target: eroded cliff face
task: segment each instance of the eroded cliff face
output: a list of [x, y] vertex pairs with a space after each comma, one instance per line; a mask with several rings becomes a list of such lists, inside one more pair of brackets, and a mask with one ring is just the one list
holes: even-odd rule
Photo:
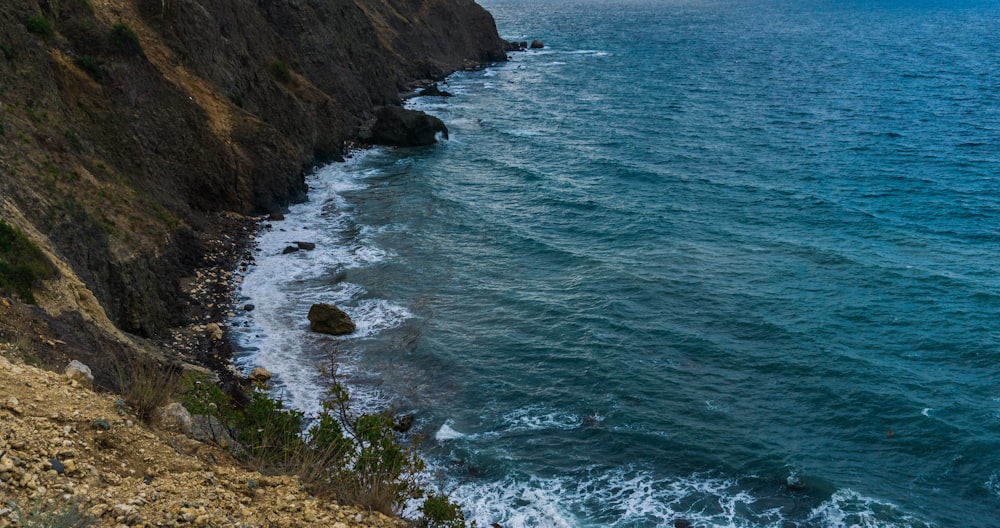
[[379, 105], [399, 103], [399, 94], [419, 79], [434, 79], [457, 69], [506, 58], [491, 15], [469, 0], [7, 0], [0, 12], [0, 217], [23, 230], [60, 265], [61, 278], [49, 282], [39, 304], [53, 312], [80, 312], [97, 324], [144, 336], [155, 336], [181, 319], [179, 281], [197, 265], [212, 227], [206, 215], [220, 210], [249, 214], [269, 210], [304, 196], [303, 171], [317, 161], [336, 159]]

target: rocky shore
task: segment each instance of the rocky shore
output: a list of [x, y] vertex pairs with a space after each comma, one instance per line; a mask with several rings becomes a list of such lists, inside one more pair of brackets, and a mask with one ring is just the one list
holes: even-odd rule
[[[231, 367], [226, 321], [233, 311], [232, 296], [239, 266], [252, 264], [251, 244], [262, 218], [305, 196], [304, 173], [317, 163], [339, 159], [349, 146], [370, 141], [403, 145], [430, 143], [448, 129], [433, 117], [398, 111], [404, 94], [456, 70], [504, 59], [508, 45], [498, 36], [491, 15], [471, 0], [380, 0], [292, 1], [249, 6], [241, 0], [87, 0], [76, 2], [10, 1], [0, 12], [0, 222], [0, 455], [0, 528], [23, 518], [7, 501], [21, 508], [63, 511], [74, 506], [106, 526], [392, 526], [396, 521], [311, 499], [292, 478], [265, 477], [242, 469], [222, 450], [145, 425], [108, 391], [121, 387], [114, 365], [140, 357], [206, 374], [234, 386], [246, 383]], [[73, 359], [92, 366], [96, 392], [57, 375]], [[20, 246], [45, 263], [43, 273], [32, 276]]]

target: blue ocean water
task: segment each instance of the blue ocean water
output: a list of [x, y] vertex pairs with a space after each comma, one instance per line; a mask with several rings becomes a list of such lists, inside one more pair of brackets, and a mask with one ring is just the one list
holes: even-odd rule
[[[333, 355], [362, 407], [391, 404], [416, 416], [431, 483], [452, 494], [481, 526], [670, 526], [685, 519], [697, 527], [1000, 527], [1000, 13], [995, 2], [748, 0], [486, 0], [503, 36], [515, 40], [543, 39], [546, 48], [512, 55], [511, 62], [449, 77], [450, 98], [417, 98], [410, 103], [444, 119], [452, 138], [432, 148], [367, 151], [310, 175], [310, 199], [260, 236], [257, 263], [244, 277], [241, 295], [257, 309], [238, 316], [243, 366], [262, 365], [276, 373], [284, 401], [313, 412], [325, 383], [316, 369]], [[315, 301], [337, 302], [359, 322], [358, 332], [340, 340], [308, 333], [305, 312]], [[282, 255], [280, 250], [297, 239], [317, 242], [317, 250]]]

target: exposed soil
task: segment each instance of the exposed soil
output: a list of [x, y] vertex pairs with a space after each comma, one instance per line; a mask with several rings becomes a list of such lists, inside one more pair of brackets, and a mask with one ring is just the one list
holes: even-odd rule
[[[150, 429], [133, 416], [123, 402], [110, 394], [99, 394], [59, 374], [8, 360], [18, 353], [14, 344], [3, 342], [0, 346], [0, 499], [0, 528], [17, 525], [18, 512], [8, 504], [16, 504], [25, 516], [33, 510], [66, 511], [74, 505], [97, 521], [98, 526], [168, 527], [173, 526], [235, 527], [348, 526], [405, 526], [402, 521], [317, 499], [307, 494], [297, 477], [267, 476], [241, 468], [225, 451], [175, 434]], [[23, 321], [34, 324], [30, 315]]]

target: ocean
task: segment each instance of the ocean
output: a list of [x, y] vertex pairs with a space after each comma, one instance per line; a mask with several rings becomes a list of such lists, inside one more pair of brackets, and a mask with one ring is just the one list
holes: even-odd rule
[[[263, 366], [276, 374], [275, 391], [287, 404], [315, 413], [326, 383], [318, 368], [333, 361], [363, 411], [390, 405], [415, 416], [430, 485], [450, 493], [479, 526], [528, 527], [883, 527], [1000, 527], [1000, 6], [996, 2], [852, 0], [484, 0], [505, 39], [544, 41], [545, 48], [512, 54], [509, 62], [451, 76], [440, 86], [455, 96], [413, 98], [408, 104], [443, 118], [451, 139], [427, 148], [366, 150], [309, 175], [310, 198], [259, 235], [256, 264], [245, 273], [237, 303], [256, 306], [234, 317], [241, 368]], [[306, 313], [313, 302], [335, 302], [356, 319], [358, 331], [341, 339], [309, 333]], [[315, 242], [316, 250], [281, 254], [294, 241]]]

